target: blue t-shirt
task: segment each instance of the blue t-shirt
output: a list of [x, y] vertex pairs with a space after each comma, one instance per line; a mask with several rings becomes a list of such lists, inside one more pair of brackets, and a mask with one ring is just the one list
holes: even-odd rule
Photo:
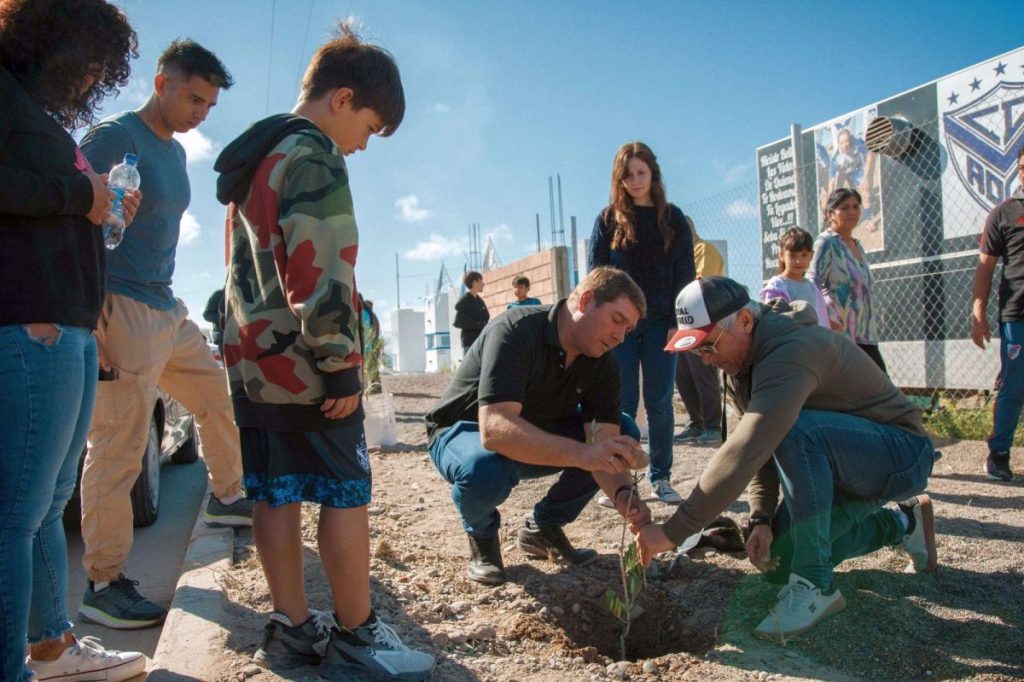
[[542, 305], [540, 299], [533, 297], [528, 297], [520, 301], [514, 301], [508, 304], [507, 309], [510, 308], [523, 306], [536, 305]]
[[171, 288], [181, 217], [191, 201], [184, 148], [178, 141], [160, 139], [134, 111], [126, 111], [105, 120], [89, 131], [82, 141], [81, 148], [97, 173], [105, 173], [122, 161], [126, 153], [136, 153], [141, 181], [142, 202], [132, 224], [126, 229], [124, 239], [116, 249], [107, 252], [107, 268], [106, 287], [108, 291], [132, 298], [159, 310], [171, 310], [176, 304]]

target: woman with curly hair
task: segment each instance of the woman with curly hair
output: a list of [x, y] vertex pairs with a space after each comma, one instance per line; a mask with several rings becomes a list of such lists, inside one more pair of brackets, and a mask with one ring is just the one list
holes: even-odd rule
[[[0, 0], [0, 349], [0, 530], [0, 680], [98, 679], [123, 680], [143, 672], [146, 660], [141, 654], [106, 651], [92, 638], [75, 639], [66, 608], [67, 551], [61, 516], [73, 489], [91, 415], [98, 370], [96, 343], [93, 334], [103, 301], [104, 251], [100, 226], [112, 203], [105, 178], [94, 173], [68, 131], [92, 122], [98, 102], [128, 81], [130, 57], [137, 56], [137, 37], [123, 14], [104, 0]], [[126, 220], [132, 218], [140, 200], [136, 195], [125, 199]]]
[[624, 271], [643, 289], [647, 304], [647, 315], [613, 352], [618, 362], [622, 379], [621, 410], [635, 419], [638, 410], [641, 367], [643, 376], [643, 393], [649, 430], [650, 460], [649, 479], [654, 492], [662, 502], [678, 504], [682, 499], [670, 484], [674, 421], [672, 402], [676, 361], [675, 353], [666, 352], [664, 348], [676, 330], [675, 299], [680, 290], [696, 277], [692, 236], [684, 214], [666, 199], [666, 193], [657, 159], [649, 147], [641, 142], [631, 142], [619, 148], [613, 163], [609, 204], [597, 217], [591, 239], [588, 269], [608, 264]]

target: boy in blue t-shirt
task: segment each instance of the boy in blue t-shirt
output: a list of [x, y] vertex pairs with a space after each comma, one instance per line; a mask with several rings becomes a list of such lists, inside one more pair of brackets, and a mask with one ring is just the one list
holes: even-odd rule
[[540, 299], [533, 297], [528, 297], [528, 293], [530, 288], [530, 281], [525, 275], [518, 275], [513, 280], [513, 289], [516, 300], [510, 303], [507, 308], [532, 305], [542, 305]]

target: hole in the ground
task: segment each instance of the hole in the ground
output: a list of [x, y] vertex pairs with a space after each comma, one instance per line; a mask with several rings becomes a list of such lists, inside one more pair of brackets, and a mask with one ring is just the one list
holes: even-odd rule
[[[705, 653], [715, 642], [714, 625], [709, 629], [705, 629], [700, 617], [679, 606], [677, 597], [657, 586], [649, 585], [638, 601], [643, 610], [642, 614], [631, 622], [630, 629], [626, 642], [626, 659], [633, 661], [657, 657], [676, 652]], [[581, 613], [593, 614], [585, 621], [581, 621], [579, 629], [574, 628], [571, 623], [565, 623], [567, 636], [580, 647], [593, 646], [603, 655], [614, 660], [621, 660], [620, 638], [624, 625], [612, 616], [601, 599], [580, 596]]]
[[[725, 605], [740, 575], [738, 571], [692, 562], [680, 566], [666, 579], [649, 581], [638, 602], [644, 612], [632, 622], [626, 642], [626, 659], [633, 661], [682, 652], [702, 656], [716, 644], [718, 629], [724, 617]], [[619, 593], [621, 582], [617, 558], [603, 557], [585, 569], [571, 569], [572, 589], [559, 589], [551, 584], [551, 576], [532, 577], [522, 584], [540, 603], [547, 606], [549, 615], [544, 619], [532, 613], [520, 619], [512, 639], [522, 638], [548, 642], [571, 656], [582, 655], [586, 658], [599, 654], [613, 660], [621, 660], [620, 637], [624, 625], [606, 609], [603, 592], [610, 587]]]

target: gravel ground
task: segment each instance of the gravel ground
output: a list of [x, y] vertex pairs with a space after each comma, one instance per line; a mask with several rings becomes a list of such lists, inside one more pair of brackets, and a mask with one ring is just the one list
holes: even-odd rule
[[[526, 558], [513, 542], [523, 516], [543, 494], [551, 480], [524, 481], [502, 507], [502, 541], [510, 582], [498, 588], [481, 587], [465, 578], [466, 540], [450, 499], [450, 489], [428, 461], [422, 416], [446, 387], [450, 374], [385, 376], [385, 390], [394, 394], [400, 444], [373, 452], [374, 498], [370, 508], [374, 606], [411, 646], [431, 651], [436, 657], [435, 681], [693, 680], [874, 679], [885, 680], [1007, 680], [1024, 678], [1024, 498], [1021, 479], [1011, 484], [992, 484], [981, 474], [985, 444], [971, 441], [938, 443], [944, 454], [933, 472], [930, 491], [936, 507], [940, 570], [934, 575], [904, 574], [905, 556], [888, 549], [841, 565], [836, 580], [848, 603], [846, 610], [784, 646], [754, 639], [750, 631], [774, 603], [776, 589], [762, 580], [741, 554], [698, 548], [671, 565], [663, 561], [640, 598], [642, 614], [633, 621], [625, 661], [619, 661], [619, 624], [603, 606], [604, 590], [620, 586], [618, 552], [621, 527], [617, 514], [592, 503], [566, 532], [575, 545], [596, 548], [602, 556], [587, 568], [573, 568]], [[224, 579], [235, 623], [225, 643], [220, 680], [281, 679], [252, 665], [250, 657], [258, 645], [271, 603], [249, 533], [238, 533], [235, 568]], [[304, 509], [304, 534], [307, 544], [307, 589], [312, 607], [330, 610], [330, 596], [316, 555], [314, 506]], [[673, 482], [683, 494], [693, 486], [712, 449], [676, 446]], [[743, 524], [747, 504], [738, 500], [726, 514]], [[656, 519], [668, 518], [673, 508], [650, 501]], [[302, 671], [291, 679], [317, 679], [313, 671]], [[1015, 450], [1014, 462], [1024, 470], [1024, 458]]]

